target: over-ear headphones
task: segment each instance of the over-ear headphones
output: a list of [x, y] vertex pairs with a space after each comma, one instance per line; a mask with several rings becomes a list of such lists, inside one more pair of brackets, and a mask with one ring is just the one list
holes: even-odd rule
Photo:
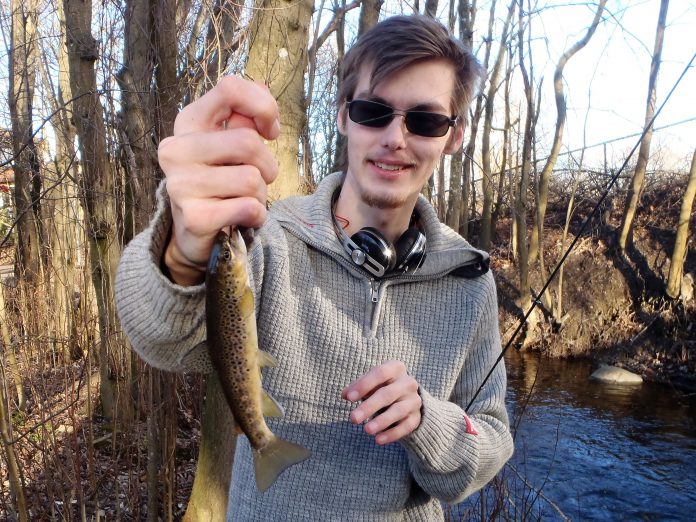
[[404, 273], [417, 270], [422, 264], [426, 255], [426, 237], [415, 224], [416, 219], [412, 219], [412, 224], [393, 244], [388, 240], [376, 229], [372, 227], [363, 228], [349, 237], [338, 222], [332, 208], [332, 216], [335, 228], [341, 242], [355, 264], [363, 268], [376, 277], [381, 277], [390, 272], [397, 272]]

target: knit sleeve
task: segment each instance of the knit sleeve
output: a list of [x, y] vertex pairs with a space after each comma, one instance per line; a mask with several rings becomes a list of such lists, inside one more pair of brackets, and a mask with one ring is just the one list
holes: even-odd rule
[[474, 344], [466, 359], [449, 401], [440, 400], [421, 387], [420, 391], [423, 403], [421, 423], [417, 429], [401, 441], [408, 454], [410, 466], [415, 479], [425, 491], [444, 502], [457, 503], [481, 488], [495, 476], [512, 454], [513, 445], [505, 403], [506, 373], [503, 360], [497, 365], [490, 378], [467, 413], [465, 408], [501, 352], [497, 315], [497, 301], [492, 276], [486, 274], [487, 290]]
[[159, 369], [171, 371], [209, 371], [210, 364], [202, 344], [205, 339], [204, 312], [204, 284], [186, 288], [172, 283], [160, 270], [160, 260], [167, 243], [171, 222], [171, 212], [163, 181], [157, 191], [157, 209], [149, 226], [134, 238], [125, 248], [120, 259], [116, 277], [115, 294], [116, 306], [122, 327], [134, 350], [149, 364]]

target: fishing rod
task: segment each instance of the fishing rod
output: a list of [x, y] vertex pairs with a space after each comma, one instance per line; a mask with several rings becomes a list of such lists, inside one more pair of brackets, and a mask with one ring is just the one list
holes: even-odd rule
[[658, 109], [648, 123], [619, 169], [612, 177], [607, 187], [589, 215], [584, 221], [580, 229], [539, 292], [537, 298], [533, 299], [530, 307], [524, 316], [473, 396], [465, 408], [465, 413], [469, 410], [495, 369], [506, 353], [536, 307], [540, 305], [540, 298], [548, 288], [561, 267], [592, 220], [613, 187], [628, 164], [633, 155], [640, 145], [645, 137], [652, 127], [656, 119], [669, 100], [696, 58], [696, 52], [682, 72]]

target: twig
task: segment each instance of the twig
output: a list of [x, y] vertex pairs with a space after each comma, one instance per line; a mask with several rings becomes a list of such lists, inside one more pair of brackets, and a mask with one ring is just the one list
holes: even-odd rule
[[508, 463], [508, 467], [523, 481], [525, 485], [536, 492], [536, 494], [546, 502], [557, 512], [564, 522], [571, 522], [571, 519], [563, 513], [559, 506], [541, 492], [541, 489], [538, 489], [527, 481], [527, 480], [513, 465]]
[[645, 327], [632, 338], [629, 344], [630, 345], [631, 345], [642, 335], [646, 332], [655, 321], [656, 320], [658, 316], [655, 316]]

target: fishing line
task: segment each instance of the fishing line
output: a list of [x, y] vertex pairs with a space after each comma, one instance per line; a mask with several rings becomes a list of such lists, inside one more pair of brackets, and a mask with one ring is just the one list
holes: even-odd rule
[[548, 288], [561, 267], [593, 218], [626, 167], [631, 158], [642, 142], [646, 135], [652, 127], [654, 122], [665, 106], [696, 58], [695, 53], [678, 78], [664, 100], [640, 135], [636, 143], [619, 169], [613, 176], [604, 192], [582, 225], [580, 229], [548, 278], [538, 294], [539, 298], [533, 299], [530, 307], [492, 366], [474, 395], [465, 408], [465, 413], [469, 410], [497, 366], [501, 361], [533, 311], [540, 303], [539, 299]]

